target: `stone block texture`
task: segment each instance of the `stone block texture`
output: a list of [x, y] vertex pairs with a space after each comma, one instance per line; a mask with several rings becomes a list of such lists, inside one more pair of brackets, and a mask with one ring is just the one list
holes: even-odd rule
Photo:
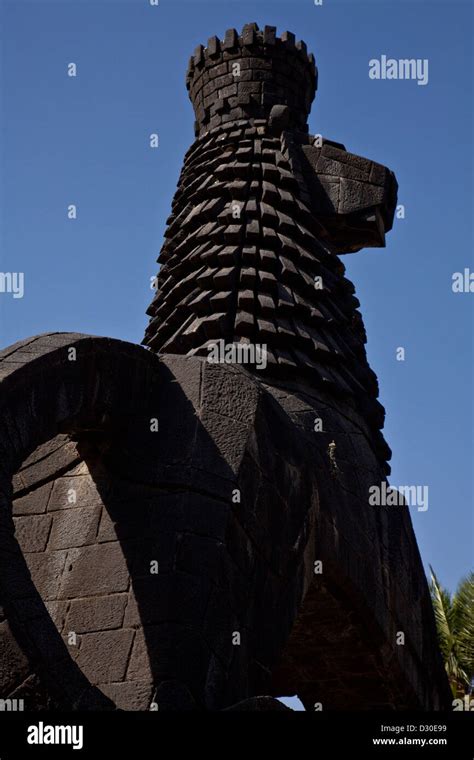
[[[339, 255], [382, 244], [392, 223], [397, 187], [393, 173], [376, 162], [350, 154], [341, 144], [308, 134], [307, 119], [318, 81], [314, 59], [292, 33], [250, 24], [197, 48], [188, 67], [187, 84], [196, 114], [196, 139], [186, 156], [160, 256], [158, 286], [142, 348], [111, 339], [61, 333], [32, 337], [0, 352], [0, 698], [24, 698], [26, 709], [175, 710], [283, 710], [278, 696], [297, 694], [309, 710], [319, 701], [325, 709], [443, 709], [451, 699], [437, 644], [429, 593], [407, 507], [369, 506], [369, 488], [386, 480], [390, 451], [381, 433], [384, 418], [375, 375], [367, 363], [364, 328], [353, 286], [345, 277]], [[209, 362], [209, 348], [217, 341], [265, 346], [266, 367]], [[406, 644], [396, 645], [401, 630]]]

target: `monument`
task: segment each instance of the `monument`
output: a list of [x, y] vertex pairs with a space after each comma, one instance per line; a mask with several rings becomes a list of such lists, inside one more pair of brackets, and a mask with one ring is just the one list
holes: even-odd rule
[[308, 132], [307, 120], [317, 86], [315, 59], [289, 31], [277, 37], [275, 28], [249, 24], [195, 49], [186, 79], [196, 116], [195, 141], [186, 155], [162, 247], [156, 295], [148, 311], [150, 319], [142, 347], [110, 339], [61, 332], [30, 338], [0, 352], [0, 698], [24, 700], [25, 709], [221, 710], [226, 709], [284, 709], [276, 697], [297, 694], [307, 709], [444, 709], [451, 702], [438, 646], [430, 597], [407, 506], [388, 507], [369, 504], [369, 488], [386, 483], [391, 453], [381, 433], [384, 417], [375, 374], [368, 365], [359, 303], [339, 257], [369, 246], [382, 247], [394, 216], [398, 184], [390, 169], [347, 151], [343, 145]]

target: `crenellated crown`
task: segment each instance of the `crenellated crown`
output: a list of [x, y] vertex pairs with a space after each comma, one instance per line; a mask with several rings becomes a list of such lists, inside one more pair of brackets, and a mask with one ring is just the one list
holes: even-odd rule
[[295, 35], [288, 31], [277, 37], [275, 26], [267, 26], [261, 31], [255, 22], [244, 26], [240, 36], [235, 29], [228, 29], [223, 41], [214, 36], [209, 39], [206, 47], [199, 45], [189, 63], [186, 81], [196, 116], [195, 135], [199, 136], [226, 123], [243, 119], [267, 119], [274, 105], [288, 106], [290, 113], [290, 128], [307, 131], [307, 120], [317, 87], [317, 71], [314, 56], [308, 53], [304, 42], [295, 40]]

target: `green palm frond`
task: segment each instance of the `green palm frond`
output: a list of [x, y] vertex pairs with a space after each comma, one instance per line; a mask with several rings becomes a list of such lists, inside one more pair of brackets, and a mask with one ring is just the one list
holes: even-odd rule
[[453, 595], [441, 586], [432, 567], [430, 565], [431, 577], [430, 589], [440, 649], [443, 656], [446, 671], [454, 694], [461, 688], [467, 689], [474, 671], [474, 573], [470, 573], [467, 577], [461, 580], [456, 591]]
[[453, 639], [450, 626], [451, 608], [451, 601], [449, 593], [441, 587], [432, 567], [430, 565], [431, 577], [430, 589], [436, 624], [439, 644], [445, 663], [450, 655], [452, 649]]
[[455, 627], [459, 656], [463, 667], [470, 675], [474, 674], [474, 573], [470, 573], [467, 577], [463, 578], [459, 584], [453, 599], [453, 619], [455, 623]]

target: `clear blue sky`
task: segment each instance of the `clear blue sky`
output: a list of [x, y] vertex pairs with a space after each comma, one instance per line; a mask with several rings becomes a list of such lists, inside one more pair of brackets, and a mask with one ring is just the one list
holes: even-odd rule
[[[433, 564], [442, 582], [452, 589], [473, 564], [473, 401], [472, 295], [451, 293], [451, 273], [473, 266], [472, 218], [472, 3], [403, 1], [342, 2], [327, 0], [318, 8], [312, 0], [279, 0], [253, 2], [160, 0], [160, 7], [151, 7], [148, 0], [1, 2], [1, 208], [0, 271], [25, 272], [25, 294], [22, 300], [0, 293], [0, 346], [43, 331], [66, 330], [112, 336], [140, 343], [146, 323], [145, 310], [152, 297], [149, 287], [184, 153], [193, 139], [193, 115], [184, 84], [186, 62], [197, 44], [251, 20], [294, 31], [316, 55], [320, 76], [319, 89], [310, 119], [310, 131], [344, 143], [349, 150], [386, 164], [396, 172], [407, 217], [396, 222], [385, 250], [368, 250], [345, 258], [349, 276], [356, 285], [369, 338], [367, 354], [380, 382], [382, 403], [387, 407], [386, 436], [394, 452], [391, 483], [429, 485], [429, 511], [412, 515], [425, 566]], [[368, 78], [368, 60], [382, 56], [429, 59], [429, 83], [425, 87], [413, 81], [374, 81]], [[149, 133], [159, 132], [160, 149], [149, 149]], [[76, 203], [79, 218], [67, 220], [66, 208]], [[69, 62], [78, 64], [77, 79], [65, 75]], [[405, 363], [395, 361], [398, 345], [406, 349]]]

